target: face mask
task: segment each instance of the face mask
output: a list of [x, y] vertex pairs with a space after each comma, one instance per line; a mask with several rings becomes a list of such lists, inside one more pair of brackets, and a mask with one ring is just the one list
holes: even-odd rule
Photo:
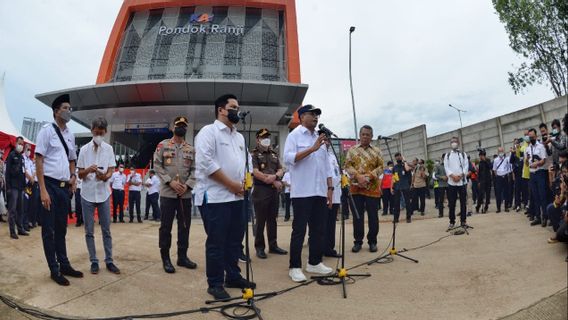
[[536, 142], [536, 138], [531, 138], [530, 141], [530, 142], [533, 146]]
[[29, 158], [31, 154], [31, 151], [27, 150], [29, 151], [26, 151], [26, 156]]
[[104, 140], [104, 138], [105, 137], [101, 136], [96, 135], [98, 136], [93, 136], [93, 141], [96, 145], [100, 146]]
[[557, 130], [556, 128], [552, 130], [552, 135], [557, 135], [559, 133], [558, 128]]
[[229, 121], [233, 123], [233, 124], [237, 124], [239, 121], [240, 120], [238, 116], [238, 111], [234, 109], [228, 109], [228, 117]]
[[187, 130], [187, 128], [185, 127], [175, 127], [174, 130], [174, 135], [180, 137], [185, 137]]
[[16, 150], [19, 154], [20, 153], [23, 151], [23, 146], [19, 144], [16, 146]]
[[270, 138], [266, 138], [261, 140], [260, 141], [260, 145], [264, 147], [268, 147], [270, 146], [270, 142], [271, 142]]
[[524, 136], [523, 139], [525, 142], [529, 142], [530, 140], [529, 136]]
[[401, 164], [402, 162], [402, 160], [396, 160], [398, 164]]
[[504, 157], [504, 153], [498, 153], [499, 158], [500, 157]]
[[122, 173], [124, 170], [124, 168], [119, 168], [119, 172]]
[[451, 143], [451, 148], [454, 150], [458, 149], [459, 145], [458, 143], [454, 142]]
[[71, 111], [67, 110], [62, 110], [60, 113], [60, 118], [66, 122], [69, 122], [71, 118]]
[[436, 161], [435, 164], [438, 165], [440, 164], [440, 161]]

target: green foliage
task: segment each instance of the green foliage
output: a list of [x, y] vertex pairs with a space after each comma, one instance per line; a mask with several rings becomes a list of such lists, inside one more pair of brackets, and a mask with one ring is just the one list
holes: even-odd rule
[[556, 96], [559, 97], [568, 94], [568, 45], [567, 41], [568, 27], [568, 0], [492, 0], [493, 5], [509, 36], [510, 46], [515, 52], [526, 59], [515, 71], [509, 73], [509, 83], [516, 94], [523, 92], [525, 88], [536, 83], [541, 84], [546, 81]]

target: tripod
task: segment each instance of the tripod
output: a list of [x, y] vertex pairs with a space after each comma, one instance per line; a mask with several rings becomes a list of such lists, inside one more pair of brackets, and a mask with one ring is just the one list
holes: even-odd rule
[[[398, 223], [394, 221], [393, 222], [392, 241], [392, 245], [388, 253], [375, 259], [374, 259], [367, 263], [367, 265], [370, 265], [374, 263], [379, 263], [380, 261], [381, 260], [386, 258], [390, 256], [394, 256], [395, 255], [414, 262], [416, 263], [420, 262], [418, 260], [414, 259], [402, 254], [399, 253], [408, 251], [405, 249], [398, 251], [395, 246], [396, 242], [396, 227]], [[387, 137], [382, 137], [387, 147], [391, 160], [392, 162], [392, 156], [388, 142], [389, 139], [385, 138]], [[396, 204], [399, 205], [401, 204]]]
[[[223, 309], [234, 308], [245, 308], [254, 313], [247, 315], [247, 312], [238, 316], [244, 319], [251, 319], [258, 318], [259, 320], [263, 320], [260, 309], [255, 305], [255, 297], [268, 297], [277, 295], [277, 292], [270, 292], [255, 295], [254, 288], [243, 288], [241, 296], [224, 299], [208, 300], [204, 303], [209, 304], [223, 302], [228, 302], [242, 299], [242, 301], [237, 302], [223, 306]], [[250, 173], [249, 163], [248, 142], [250, 140], [250, 136], [248, 140], [245, 137], [245, 171], [244, 194], [244, 202], [242, 208], [242, 215], [246, 225], [245, 232], [246, 280], [250, 285], [252, 274], [252, 263], [250, 258], [249, 235], [249, 221], [248, 217], [249, 199], [249, 194], [253, 184], [252, 177]], [[245, 116], [241, 117], [243, 124], [243, 131], [246, 131], [246, 113]], [[250, 133], [250, 124], [249, 126], [249, 135]]]
[[[315, 279], [321, 285], [333, 285], [342, 284], [343, 298], [347, 298], [346, 284], [348, 280], [353, 280], [353, 277], [370, 277], [371, 275], [367, 273], [365, 274], [349, 274], [347, 269], [345, 267], [345, 216], [341, 213], [341, 227], [340, 231], [341, 253], [341, 267], [337, 268], [336, 272], [330, 275], [322, 276], [312, 276], [311, 279]], [[341, 186], [344, 192], [346, 192], [353, 212], [353, 216], [357, 219], [361, 217], [357, 211], [352, 195], [349, 190], [349, 182], [347, 177], [342, 174], [341, 177]], [[333, 152], [335, 158], [338, 164], [340, 163], [333, 145], [330, 142], [330, 146]], [[343, 172], [342, 167], [340, 164], [340, 173]], [[328, 139], [330, 139], [329, 135], [326, 134]]]

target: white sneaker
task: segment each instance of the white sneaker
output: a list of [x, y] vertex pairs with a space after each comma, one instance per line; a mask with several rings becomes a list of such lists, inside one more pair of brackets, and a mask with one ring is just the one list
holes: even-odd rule
[[306, 272], [313, 273], [315, 273], [325, 275], [329, 274], [333, 272], [333, 269], [326, 266], [322, 263], [321, 262], [317, 265], [312, 265], [308, 263], [306, 268]]
[[291, 279], [295, 282], [303, 282], [307, 281], [307, 279], [300, 268], [290, 268], [289, 271], [289, 275]]

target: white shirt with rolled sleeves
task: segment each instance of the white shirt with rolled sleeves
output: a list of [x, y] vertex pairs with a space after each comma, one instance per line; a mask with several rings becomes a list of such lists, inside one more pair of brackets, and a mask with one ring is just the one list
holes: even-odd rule
[[[243, 200], [243, 197], [237, 195], [231, 192], [223, 185], [210, 178], [210, 175], [220, 169], [229, 179], [240, 182], [244, 181], [245, 175], [245, 144], [244, 137], [235, 129], [232, 130], [219, 120], [215, 120], [215, 122], [202, 128], [195, 138], [196, 160], [195, 166], [197, 183], [193, 193], [195, 197], [195, 206], [201, 206], [204, 202], [205, 195], [207, 198], [207, 203], [222, 203]], [[249, 168], [253, 169], [252, 166], [249, 155]]]
[[291, 182], [292, 188], [290, 194], [291, 198], [301, 198], [317, 196], [323, 197], [327, 197], [327, 178], [333, 177], [333, 171], [330, 164], [329, 155], [324, 144], [317, 151], [313, 152], [303, 159], [297, 162], [295, 160], [296, 155], [300, 152], [312, 147], [318, 137], [317, 132], [311, 132], [301, 124], [289, 134], [285, 142], [284, 155], [284, 161], [290, 172]]
[[160, 191], [160, 187], [161, 183], [159, 178], [155, 175], [151, 177], [149, 177], [146, 181], [145, 185], [149, 185], [151, 186], [147, 187], [147, 194], [150, 195], [156, 193], [157, 193]]
[[494, 160], [493, 165], [493, 169], [496, 173], [496, 175], [501, 177], [506, 175], [510, 173], [511, 172], [510, 157], [505, 156], [503, 157], [499, 157]]
[[64, 140], [67, 145], [69, 152], [69, 156], [67, 156], [63, 145], [51, 123], [43, 126], [39, 132], [36, 139], [36, 146], [35, 153], [43, 156], [43, 168], [44, 176], [61, 181], [69, 181], [71, 175], [69, 166], [69, 162], [77, 160], [77, 156], [75, 150], [75, 138], [72, 132], [66, 126], [65, 130], [60, 130]]
[[134, 173], [130, 173], [127, 177], [127, 181], [129, 185], [129, 191], [140, 191], [142, 190], [142, 186], [141, 184], [137, 186], [132, 183], [142, 183], [142, 178], [140, 174], [136, 172], [132, 172]]
[[525, 156], [528, 160], [530, 173], [534, 173], [539, 170], [545, 170], [546, 168], [546, 163], [543, 165], [536, 168], [530, 167], [530, 166], [533, 162], [533, 155], [536, 155], [542, 159], [546, 160], [547, 155], [546, 150], [543, 144], [538, 141], [534, 144], [536, 145], [529, 144], [526, 148], [525, 152]]
[[118, 172], [120, 171], [115, 171], [109, 180], [111, 184], [111, 188], [117, 190], [123, 190], [127, 180], [126, 179], [126, 175], [123, 173]]
[[[99, 172], [106, 173], [109, 167], [112, 168], [116, 165], [114, 152], [112, 146], [104, 142], [96, 150], [93, 141], [91, 141], [82, 147], [81, 147], [77, 164], [77, 167], [81, 169], [85, 169], [93, 165], [97, 166]], [[85, 176], [82, 182], [81, 189], [81, 197], [87, 201], [93, 203], [103, 203], [108, 199], [111, 193], [109, 187], [110, 183], [110, 179], [105, 182], [97, 179], [96, 177], [96, 173], [92, 172]]]
[[284, 191], [286, 193], [290, 193], [290, 186], [288, 185], [291, 185], [290, 175], [289, 171], [286, 171], [283, 176], [282, 179], [283, 184], [285, 181], [286, 185]]
[[[444, 166], [446, 174], [448, 178], [448, 184], [452, 186], [462, 186], [467, 184], [467, 179], [465, 178], [467, 175], [469, 167], [469, 162], [467, 158], [467, 154], [464, 152], [451, 150], [445, 157]], [[462, 179], [456, 183], [449, 175], [459, 175], [462, 174]]]

